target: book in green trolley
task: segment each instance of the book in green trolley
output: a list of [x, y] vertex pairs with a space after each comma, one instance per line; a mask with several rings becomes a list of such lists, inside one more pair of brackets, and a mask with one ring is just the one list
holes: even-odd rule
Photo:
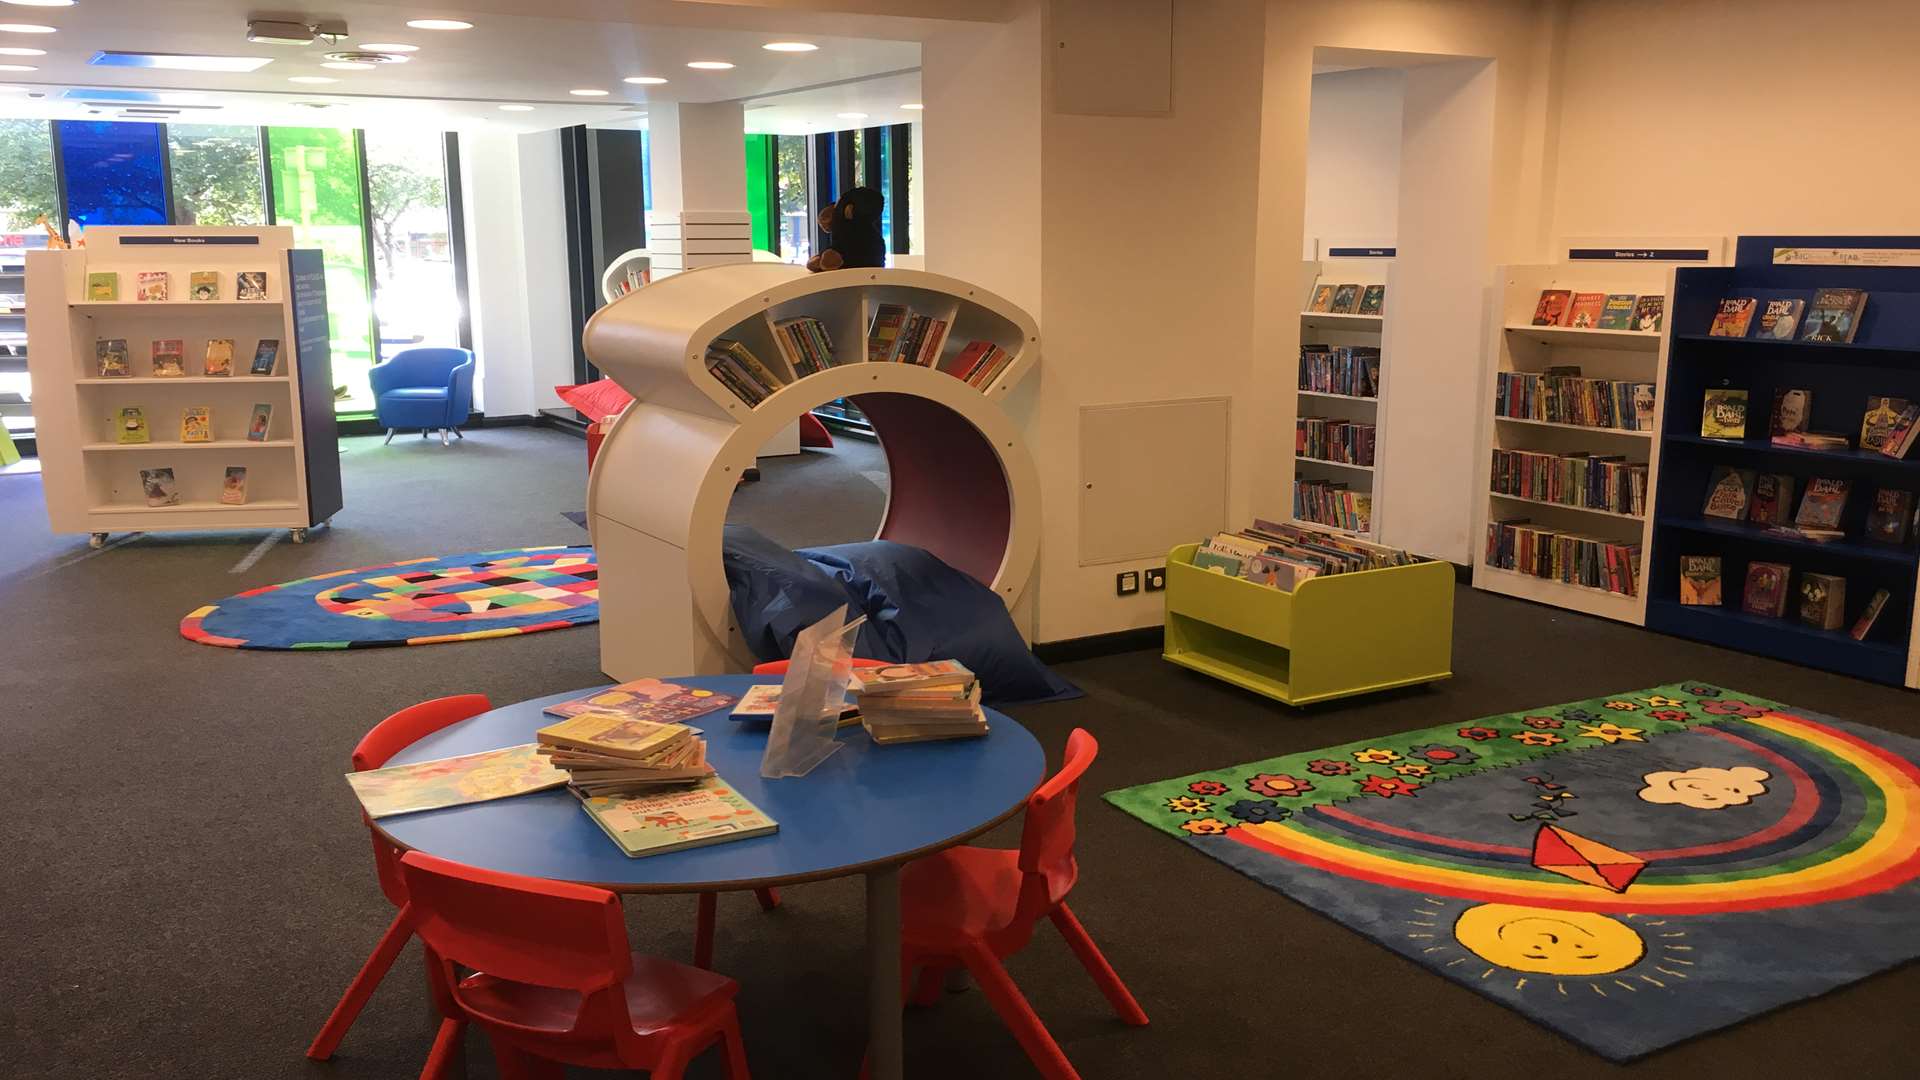
[[777, 831], [779, 824], [731, 787], [723, 778], [710, 777], [692, 786], [634, 796], [588, 796], [572, 788], [589, 817], [630, 857], [641, 857], [769, 834]]

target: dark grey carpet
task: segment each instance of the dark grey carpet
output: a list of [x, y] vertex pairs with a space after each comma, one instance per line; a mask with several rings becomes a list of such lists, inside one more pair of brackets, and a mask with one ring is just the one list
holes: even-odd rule
[[[0, 477], [0, 609], [7, 616], [0, 717], [11, 769], [0, 795], [0, 1078], [402, 1078], [416, 1075], [432, 1032], [415, 950], [408, 951], [332, 1063], [308, 1064], [301, 1052], [389, 919], [342, 772], [354, 740], [389, 710], [425, 697], [470, 690], [508, 701], [597, 683], [593, 627], [469, 644], [336, 654], [245, 653], [193, 645], [176, 637], [177, 618], [197, 604], [252, 586], [404, 556], [580, 540], [561, 512], [584, 505], [581, 443], [538, 429], [491, 429], [456, 444], [348, 440], [346, 512], [305, 547], [280, 542], [244, 574], [228, 571], [262, 539], [259, 534], [140, 539], [91, 555], [81, 537], [48, 534], [36, 477]], [[1385, 1075], [1400, 1077], [1907, 1077], [1920, 970], [1909, 967], [1621, 1068], [1601, 1061], [1505, 1009], [1427, 973], [1096, 801], [1101, 790], [1365, 736], [1695, 676], [1917, 735], [1915, 696], [1464, 590], [1459, 595], [1455, 679], [1434, 688], [1292, 712], [1137, 652], [1060, 666], [1087, 698], [1015, 710], [1056, 756], [1072, 726], [1092, 729], [1103, 751], [1082, 792], [1078, 913], [1153, 1017], [1149, 1029], [1123, 1029], [1050, 930], [1010, 964], [1030, 999], [1088, 1080]], [[791, 888], [782, 911], [762, 915], [748, 896], [722, 898], [716, 964], [745, 983], [740, 1003], [755, 1075], [777, 1079], [854, 1076], [864, 1029], [861, 888], [846, 881]], [[909, 1073], [919, 1079], [1035, 1076], [976, 991], [908, 1016]], [[636, 944], [670, 956], [689, 956], [693, 901], [651, 899], [628, 906]], [[854, 538], [812, 530], [878, 508], [875, 500], [780, 538], [796, 544]], [[494, 1075], [479, 1038], [470, 1042], [473, 1077]], [[774, 502], [772, 483], [740, 498]], [[1014, 844], [1013, 826], [988, 841]]]

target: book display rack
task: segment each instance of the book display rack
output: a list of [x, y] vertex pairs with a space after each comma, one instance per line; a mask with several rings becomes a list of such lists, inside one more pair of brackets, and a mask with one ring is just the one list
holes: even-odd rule
[[294, 248], [291, 227], [98, 227], [88, 230], [84, 248], [32, 252], [27, 255], [28, 317], [35, 420], [50, 522], [55, 531], [88, 532], [96, 548], [113, 532], [288, 528], [300, 543], [309, 528], [326, 522], [342, 505], [323, 268], [320, 251]]
[[[1664, 309], [1672, 291], [1672, 266], [1658, 261], [1512, 265], [1498, 268], [1483, 373], [1475, 488], [1474, 587], [1638, 625], [1645, 621], [1645, 557], [1652, 496], [1661, 456], [1655, 434], [1663, 400], [1658, 391], [1666, 361]], [[1653, 322], [1651, 296], [1660, 299], [1660, 322]]]
[[[1920, 654], [1915, 651], [1916, 572], [1920, 565], [1912, 521], [1914, 494], [1920, 492], [1920, 460], [1867, 448], [1899, 428], [1900, 404], [1920, 401], [1920, 237], [1740, 237], [1734, 266], [1679, 270], [1671, 310], [1671, 344], [1663, 393], [1668, 403], [1661, 429], [1663, 459], [1648, 567], [1648, 628], [1891, 685], [1920, 686]], [[1818, 313], [1822, 290], [1864, 291], [1865, 309], [1829, 320]], [[1761, 495], [1781, 500], [1772, 516], [1764, 499], [1748, 500], [1748, 512], [1709, 499], [1710, 488], [1739, 503], [1748, 478], [1759, 478]], [[1726, 320], [1712, 333], [1725, 301], [1762, 313], [1736, 335]], [[1793, 312], [1795, 300], [1805, 305], [1788, 333], [1761, 323], [1773, 305]], [[1895, 399], [1881, 431], [1869, 416], [1884, 398]], [[1808, 340], [1810, 328], [1831, 321], [1836, 340]], [[1824, 521], [1808, 499], [1820, 500], [1832, 511]], [[1695, 581], [1683, 582], [1683, 567], [1694, 570]]]
[[1303, 261], [1299, 287], [1301, 355], [1295, 402], [1294, 483], [1291, 500], [1293, 520], [1370, 539], [1379, 538], [1385, 471], [1381, 432], [1390, 367], [1388, 360], [1393, 295], [1391, 258], [1330, 258]]

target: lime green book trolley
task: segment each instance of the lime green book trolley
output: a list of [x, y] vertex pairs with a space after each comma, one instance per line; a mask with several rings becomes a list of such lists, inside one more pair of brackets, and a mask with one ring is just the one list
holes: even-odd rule
[[1166, 591], [1165, 659], [1294, 706], [1451, 677], [1452, 612], [1455, 583], [1453, 566], [1441, 561], [1312, 578], [1290, 593], [1192, 566], [1197, 544], [1186, 544], [1169, 552]]

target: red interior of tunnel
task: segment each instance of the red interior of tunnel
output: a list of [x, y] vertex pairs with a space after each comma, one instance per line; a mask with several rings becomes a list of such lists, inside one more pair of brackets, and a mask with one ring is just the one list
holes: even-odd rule
[[991, 586], [1003, 562], [1010, 538], [1011, 494], [1005, 473], [989, 440], [963, 416], [931, 399], [895, 393], [868, 393], [852, 399], [868, 419], [882, 443], [890, 471], [891, 495], [878, 538], [920, 547], [983, 583]]

